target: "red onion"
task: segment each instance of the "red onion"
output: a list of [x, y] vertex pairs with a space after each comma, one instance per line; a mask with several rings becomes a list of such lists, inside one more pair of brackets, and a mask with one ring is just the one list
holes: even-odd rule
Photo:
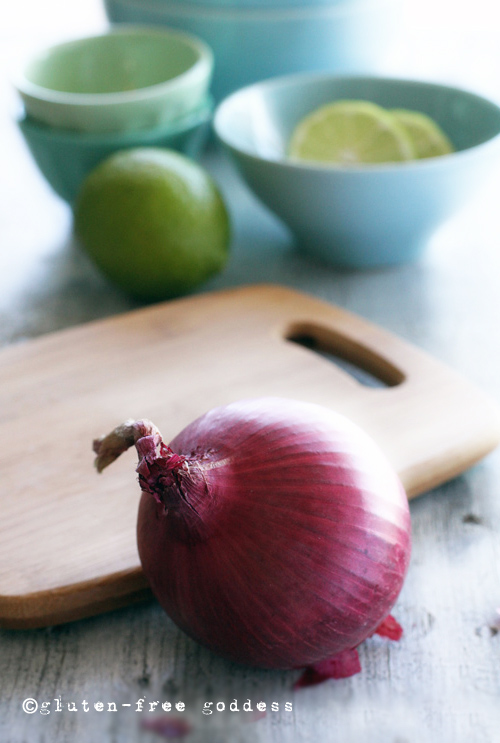
[[167, 739], [180, 739], [191, 733], [191, 725], [185, 720], [168, 716], [157, 716], [151, 719], [141, 719], [141, 729], [146, 731], [155, 733], [158, 735]]
[[376, 631], [395, 638], [401, 630], [389, 614], [402, 587], [410, 556], [410, 518], [407, 497], [395, 472], [371, 438], [343, 416], [318, 405], [277, 398], [261, 398], [237, 402], [212, 410], [189, 425], [167, 446], [151, 421], [129, 421], [93, 444], [99, 472], [134, 443], [139, 454], [139, 482], [142, 490], [137, 531], [139, 553], [144, 573], [164, 611], [189, 635], [228, 659], [259, 667], [279, 669], [314, 667], [317, 674], [302, 681], [316, 684], [320, 677], [349, 675], [359, 669], [355, 647]]

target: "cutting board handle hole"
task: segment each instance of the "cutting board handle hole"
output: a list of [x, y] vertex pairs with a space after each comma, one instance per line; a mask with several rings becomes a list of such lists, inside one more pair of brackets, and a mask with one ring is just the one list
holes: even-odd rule
[[329, 328], [310, 323], [294, 323], [284, 334], [285, 339], [306, 349], [335, 364], [361, 384], [370, 387], [393, 387], [402, 383], [405, 378], [404, 373], [391, 362], [373, 350]]

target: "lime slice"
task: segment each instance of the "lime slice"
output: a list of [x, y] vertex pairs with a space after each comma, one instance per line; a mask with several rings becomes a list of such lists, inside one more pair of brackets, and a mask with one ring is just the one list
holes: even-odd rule
[[416, 155], [419, 159], [439, 156], [451, 153], [454, 149], [449, 139], [435, 121], [425, 114], [416, 111], [404, 109], [395, 109], [390, 112], [407, 131], [412, 140]]
[[395, 117], [383, 108], [371, 102], [354, 100], [342, 100], [325, 105], [314, 111], [299, 122], [292, 135], [289, 146], [289, 157], [296, 159], [343, 165], [408, 161], [416, 157], [412, 141], [406, 130]]

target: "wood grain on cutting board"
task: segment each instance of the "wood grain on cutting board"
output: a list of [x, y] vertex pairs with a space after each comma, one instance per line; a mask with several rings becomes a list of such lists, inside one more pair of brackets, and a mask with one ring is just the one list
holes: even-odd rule
[[[149, 592], [140, 568], [135, 539], [136, 514], [140, 495], [135, 474], [135, 450], [127, 453], [99, 476], [93, 467], [92, 440], [128, 418], [151, 418], [168, 441], [192, 420], [214, 406], [245, 397], [275, 395], [311, 401], [337, 409], [358, 423], [378, 441], [398, 472], [411, 498], [466, 470], [500, 442], [499, 415], [494, 403], [466, 380], [426, 354], [377, 327], [334, 306], [282, 287], [263, 285], [201, 295], [154, 306], [46, 336], [0, 352], [0, 626], [17, 628], [43, 626], [84, 617], [144, 598]], [[291, 339], [305, 338], [367, 369], [386, 382], [386, 387], [367, 387], [327, 359]]]

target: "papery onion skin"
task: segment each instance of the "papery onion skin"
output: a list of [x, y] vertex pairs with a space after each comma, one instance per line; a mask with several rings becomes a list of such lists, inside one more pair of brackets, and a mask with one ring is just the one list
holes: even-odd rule
[[[157, 429], [147, 421], [127, 422], [128, 440], [116, 456], [134, 441], [139, 453], [139, 481], [143, 491], [139, 508], [137, 532], [139, 555], [144, 572], [161, 606], [178, 626], [203, 645], [236, 662], [271, 669], [303, 668], [354, 648], [371, 635], [387, 616], [400, 593], [409, 564], [411, 545], [410, 513], [405, 491], [388, 461], [370, 437], [344, 417], [320, 405], [279, 398], [262, 398], [239, 401], [213, 410], [189, 424], [166, 448]], [[96, 453], [106, 458], [104, 439], [95, 444]]]

